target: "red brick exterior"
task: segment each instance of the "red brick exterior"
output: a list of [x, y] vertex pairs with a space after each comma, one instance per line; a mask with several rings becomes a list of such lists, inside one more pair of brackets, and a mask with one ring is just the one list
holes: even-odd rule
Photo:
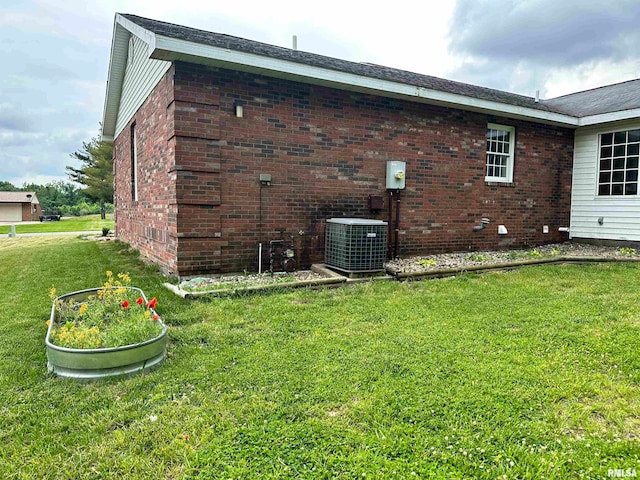
[[[117, 235], [167, 271], [182, 275], [257, 269], [257, 244], [284, 236], [293, 239], [302, 266], [323, 260], [325, 218], [352, 217], [387, 219], [386, 209], [374, 214], [368, 208], [368, 195], [383, 195], [387, 206], [385, 180], [387, 160], [406, 161], [406, 190], [401, 193], [400, 255], [514, 247], [565, 240], [557, 227], [569, 225], [573, 131], [569, 129], [357, 93], [190, 64], [176, 63], [135, 115], [138, 149], [140, 201], [131, 202], [130, 128], [126, 128], [115, 141]], [[517, 128], [513, 184], [487, 184], [484, 180], [486, 127], [489, 121]], [[244, 117], [234, 116], [234, 101], [244, 101]], [[471, 230], [485, 216], [492, 222], [484, 231]], [[259, 174], [272, 174], [271, 186], [260, 186]], [[509, 233], [505, 237], [497, 234], [497, 224], [505, 224]], [[543, 225], [548, 225], [550, 234], [543, 234]]]
[[[174, 169], [174, 150], [173, 117], [171, 110], [173, 102], [173, 69], [172, 67], [154, 89], [129, 124], [114, 141], [114, 199], [117, 237], [140, 251], [141, 255], [151, 260], [168, 273], [177, 273], [177, 232], [176, 175]], [[132, 190], [131, 127], [135, 123], [138, 169], [138, 201], [133, 200]]]
[[37, 221], [42, 212], [40, 205], [41, 204], [22, 203], [22, 221]]

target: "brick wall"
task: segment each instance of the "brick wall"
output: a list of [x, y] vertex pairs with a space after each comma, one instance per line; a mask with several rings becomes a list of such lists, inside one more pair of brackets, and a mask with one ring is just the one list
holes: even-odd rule
[[220, 107], [219, 105], [219, 86], [212, 82], [209, 71], [191, 67], [187, 64], [178, 64], [175, 77], [175, 99], [173, 111], [175, 126], [175, 159], [177, 216], [178, 254], [178, 270], [181, 275], [191, 275], [206, 271], [220, 271], [221, 247], [226, 243], [222, 236], [221, 215]]
[[[383, 195], [387, 204], [385, 185], [386, 161], [399, 159], [407, 163], [406, 190], [401, 193], [400, 255], [535, 245], [566, 239], [556, 229], [569, 223], [573, 134], [572, 130], [441, 107], [420, 104], [195, 65], [176, 63], [174, 68], [136, 115], [139, 136], [146, 117], [163, 118], [165, 153], [166, 200], [157, 199], [157, 208], [171, 211], [166, 252], [148, 252], [165, 269], [185, 275], [208, 271], [256, 270], [257, 244], [284, 236], [293, 240], [302, 265], [323, 260], [325, 218], [346, 216], [387, 219], [387, 210], [372, 214], [368, 208], [368, 195]], [[509, 185], [484, 183], [485, 132], [489, 122], [516, 127], [514, 182]], [[140, 233], [140, 211], [126, 206], [131, 203], [126, 174], [117, 180], [117, 227], [126, 241]], [[235, 100], [244, 101], [244, 118], [234, 117]], [[483, 216], [492, 219], [487, 230], [473, 232]], [[272, 174], [271, 186], [260, 186], [259, 174]], [[115, 143], [126, 148], [128, 131], [124, 131]], [[504, 237], [497, 234], [497, 224], [504, 224], [510, 233]], [[154, 146], [144, 150], [160, 151], [161, 141], [147, 140]], [[159, 125], [143, 135], [158, 136]], [[168, 92], [171, 77], [175, 83], [173, 93]], [[543, 225], [549, 225], [550, 234], [542, 234]]]
[[[203, 79], [202, 86], [218, 89], [219, 116], [211, 121], [220, 132], [219, 153], [221, 169], [219, 177], [220, 213], [220, 270], [256, 269], [256, 243], [279, 238], [281, 230], [297, 244], [302, 263], [322, 261], [325, 218], [347, 216], [387, 219], [387, 212], [370, 213], [367, 200], [370, 194], [384, 195], [386, 208], [385, 172], [387, 160], [407, 161], [406, 189], [401, 195], [400, 254], [514, 247], [564, 240], [557, 228], [569, 224], [573, 134], [571, 130], [457, 110], [402, 101], [199, 66], [178, 64], [177, 71]], [[485, 138], [487, 122], [516, 126], [517, 143], [513, 185], [490, 185], [484, 182]], [[237, 100], [245, 102], [243, 119], [233, 116], [233, 103]], [[471, 227], [479, 224], [482, 217], [489, 217], [492, 225], [482, 232], [474, 232]], [[260, 187], [259, 173], [272, 174], [271, 186]], [[497, 224], [504, 224], [510, 233], [504, 237], [497, 234]], [[550, 234], [542, 234], [543, 225], [549, 225]]]
[[[130, 244], [144, 256], [160, 266], [167, 273], [177, 273], [177, 230], [176, 173], [173, 169], [175, 142], [173, 131], [173, 68], [171, 68], [161, 80], [124, 130], [119, 134], [114, 143], [114, 201], [116, 212], [115, 232], [118, 238]], [[134, 122], [137, 142], [138, 184], [138, 201], [133, 200], [131, 183], [132, 173], [131, 150], [131, 126]]]
[[36, 204], [22, 203], [22, 221], [37, 221], [42, 212], [40, 204]]

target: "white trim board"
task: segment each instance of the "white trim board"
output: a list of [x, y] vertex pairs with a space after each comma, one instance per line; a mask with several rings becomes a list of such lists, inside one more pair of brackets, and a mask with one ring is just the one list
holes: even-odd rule
[[578, 127], [578, 120], [572, 116], [523, 107], [446, 92], [426, 88], [392, 81], [373, 78], [355, 74], [242, 52], [156, 35], [156, 48], [151, 55], [154, 59], [172, 61], [182, 61], [209, 65], [262, 74], [279, 78], [289, 78], [306, 83], [318, 84], [346, 90], [359, 91], [415, 101], [495, 114], [515, 118], [542, 120], [547, 123], [572, 127]]

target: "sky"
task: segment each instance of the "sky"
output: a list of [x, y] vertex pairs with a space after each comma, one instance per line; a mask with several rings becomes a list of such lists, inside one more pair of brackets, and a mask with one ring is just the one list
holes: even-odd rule
[[117, 0], [0, 0], [0, 180], [18, 185], [66, 180], [65, 165], [79, 166], [69, 155], [82, 147], [82, 143], [99, 134], [103, 110], [114, 17], [116, 12], [128, 13], [287, 47], [292, 45], [292, 35], [298, 35], [298, 49], [352, 61], [368, 62], [531, 96], [539, 89], [541, 98], [549, 98], [640, 77], [640, 0], [435, 0], [385, 2], [324, 0], [320, 2], [276, 1]]

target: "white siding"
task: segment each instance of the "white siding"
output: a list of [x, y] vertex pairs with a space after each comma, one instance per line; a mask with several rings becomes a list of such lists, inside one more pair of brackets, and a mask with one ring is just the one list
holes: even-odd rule
[[114, 138], [125, 128], [130, 120], [171, 65], [171, 62], [151, 59], [149, 57], [148, 45], [136, 36], [132, 35], [134, 42], [134, 55], [131, 60], [127, 58], [118, 113]]
[[[597, 196], [598, 154], [599, 133], [640, 128], [640, 119], [632, 120], [576, 129], [575, 135], [571, 209], [570, 236], [574, 238], [608, 239], [617, 240], [640, 241], [640, 196]], [[603, 217], [603, 225], [598, 224], [598, 217]]]

